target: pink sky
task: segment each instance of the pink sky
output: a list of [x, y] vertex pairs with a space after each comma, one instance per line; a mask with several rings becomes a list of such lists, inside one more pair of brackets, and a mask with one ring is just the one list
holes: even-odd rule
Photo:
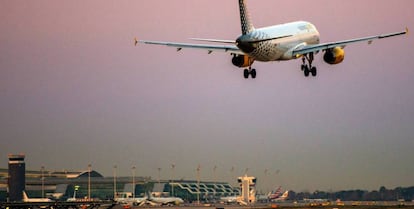
[[[163, 168], [162, 177], [169, 178], [169, 164], [176, 163], [178, 178], [194, 179], [197, 165], [202, 164], [204, 180], [212, 180], [211, 170], [217, 165], [217, 175], [224, 181], [235, 181], [229, 170], [233, 165], [240, 174], [248, 167], [250, 172], [270, 186], [262, 185], [265, 190], [280, 184], [288, 189], [377, 189], [381, 186], [412, 186], [414, 149], [414, 109], [414, 76], [413, 65], [414, 40], [412, 35], [377, 41], [368, 46], [364, 43], [348, 46], [344, 63], [334, 66], [323, 63], [320, 53], [315, 63], [319, 69], [318, 78], [304, 78], [300, 68], [300, 60], [277, 63], [254, 63], [259, 75], [256, 80], [243, 80], [242, 71], [231, 64], [231, 56], [223, 53], [208, 54], [201, 50], [184, 50], [177, 54], [173, 48], [142, 45], [133, 47], [133, 38], [187, 42], [189, 37], [235, 39], [240, 33], [237, 0], [196, 0], [82, 1], [0, 1], [0, 154], [0, 167], [7, 167], [7, 153], [26, 153], [28, 169], [38, 169], [42, 166], [57, 170], [86, 168], [89, 163], [105, 175], [111, 175], [113, 165], [117, 164], [120, 172], [129, 175], [131, 165], [138, 166], [140, 175], [157, 177], [157, 167]], [[254, 24], [258, 27], [298, 20], [305, 20], [314, 23], [321, 34], [321, 42], [333, 41], [405, 30], [406, 25], [414, 30], [414, 2], [410, 0], [328, 1], [295, 1], [249, 0], [248, 5]], [[264, 169], [281, 172], [272, 176], [264, 176]], [[320, 170], [328, 167], [330, 171], [321, 174]]]

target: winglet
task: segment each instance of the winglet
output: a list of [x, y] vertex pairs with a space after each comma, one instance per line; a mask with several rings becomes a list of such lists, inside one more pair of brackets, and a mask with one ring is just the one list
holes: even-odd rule
[[134, 41], [134, 42], [135, 47], [138, 43], [138, 40], [135, 36]]
[[406, 34], [408, 35], [409, 34], [409, 30], [407, 26], [406, 28]]

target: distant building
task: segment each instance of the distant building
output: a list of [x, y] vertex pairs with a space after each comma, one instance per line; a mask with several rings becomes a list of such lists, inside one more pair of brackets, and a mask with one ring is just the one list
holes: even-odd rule
[[[159, 185], [154, 186], [154, 192], [159, 193], [165, 194], [166, 193], [170, 196], [180, 197], [185, 200], [189, 202], [196, 201], [197, 198], [198, 193], [201, 201], [210, 202], [213, 200], [217, 200], [221, 197], [239, 195], [241, 189], [232, 187], [229, 183], [223, 182], [207, 182], [203, 181], [198, 184], [197, 181], [179, 180], [181, 181], [167, 182], [163, 183]], [[155, 190], [157, 188], [163, 188], [161, 193], [160, 189]]]
[[[162, 196], [173, 196], [180, 197], [189, 202], [196, 200], [197, 192], [200, 196], [200, 199], [208, 201], [218, 197], [236, 195], [240, 194], [239, 188], [233, 188], [230, 184], [223, 182], [200, 182], [199, 186], [196, 181], [177, 180], [171, 181], [167, 180], [155, 181], [148, 177], [135, 177], [136, 187], [132, 186], [133, 177], [116, 177], [116, 193], [133, 193], [137, 196], [144, 196], [146, 190], [157, 192]], [[73, 197], [75, 185], [80, 187], [76, 194], [76, 198], [85, 198], [88, 194], [88, 183], [89, 171], [42, 171], [39, 169], [38, 171], [28, 170], [25, 171], [25, 189], [30, 197], [42, 197], [42, 187], [46, 197], [58, 199], [65, 199]], [[112, 199], [114, 196], [114, 177], [105, 177], [93, 169], [90, 173], [91, 179], [91, 198]], [[0, 169], [0, 201], [7, 201], [7, 189], [8, 169]], [[133, 187], [136, 190], [133, 192]]]
[[[30, 197], [42, 197], [42, 187], [44, 194], [48, 197], [58, 199], [65, 199], [73, 196], [74, 188], [75, 186], [79, 186], [79, 190], [77, 192], [76, 198], [83, 198], [88, 196], [88, 187], [89, 171], [39, 171], [26, 170], [25, 174], [22, 181], [19, 181], [26, 185], [22, 188], [27, 192]], [[113, 177], [105, 177], [96, 171], [92, 170], [90, 173], [91, 185], [91, 198], [109, 199], [113, 198], [114, 192]], [[9, 169], [0, 169], [0, 201], [7, 201], [8, 193], [7, 195], [7, 190], [9, 174]], [[117, 191], [122, 192], [126, 184], [131, 184], [132, 180], [132, 177], [117, 177]], [[136, 189], [138, 192], [147, 186], [145, 186], [151, 179], [149, 177], [135, 177]]]
[[245, 205], [251, 204], [256, 202], [256, 184], [257, 178], [255, 177], [250, 177], [246, 175], [245, 176], [239, 177], [238, 176], [238, 181], [242, 190], [241, 198], [240, 203], [244, 203], [242, 204]]
[[23, 192], [25, 189], [25, 155], [21, 154], [16, 154], [18, 155], [9, 154], [11, 155], [8, 155], [9, 160], [8, 165], [8, 177], [9, 175], [8, 181], [9, 201], [12, 202], [18, 201], [22, 201], [23, 197]]

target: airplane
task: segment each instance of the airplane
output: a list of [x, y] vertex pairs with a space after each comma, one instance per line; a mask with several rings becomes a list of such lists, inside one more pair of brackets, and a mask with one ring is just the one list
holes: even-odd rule
[[116, 203], [125, 206], [140, 206], [146, 204], [147, 198], [146, 196], [142, 197], [133, 197], [128, 195], [130, 194], [125, 193], [121, 193], [120, 196], [122, 197], [115, 197], [114, 200]]
[[287, 189], [282, 195], [282, 189], [280, 185], [275, 191], [270, 192], [266, 195], [258, 195], [256, 199], [260, 202], [260, 201], [264, 202], [262, 201], [280, 202], [285, 201], [288, 197], [289, 192]]
[[[224, 204], [236, 204], [236, 203], [242, 206], [246, 206], [250, 204], [244, 200], [242, 196], [225, 196], [227, 197], [222, 197], [220, 198], [220, 202]], [[257, 196], [255, 200], [262, 201], [261, 197]], [[268, 196], [266, 196], [265, 200], [268, 200]]]
[[315, 55], [320, 52], [324, 52], [323, 58], [326, 63], [333, 65], [338, 64], [344, 61], [345, 53], [344, 48], [349, 44], [360, 42], [368, 42], [370, 45], [374, 40], [387, 38], [401, 35], [408, 34], [408, 27], [404, 31], [365, 37], [325, 43], [320, 43], [320, 35], [317, 29], [312, 23], [305, 21], [299, 21], [282, 24], [256, 29], [253, 25], [246, 6], [246, 0], [239, 0], [239, 5], [242, 34], [235, 40], [206, 39], [200, 38], [190, 38], [194, 41], [202, 41], [216, 44], [200, 44], [158, 41], [139, 40], [135, 37], [135, 47], [138, 43], [160, 45], [174, 47], [180, 52], [183, 48], [194, 48], [207, 50], [209, 55], [214, 51], [220, 51], [229, 53], [233, 56], [232, 60], [232, 64], [240, 68], [245, 68], [243, 74], [245, 79], [251, 78], [255, 79], [257, 75], [256, 69], [251, 67], [255, 61], [265, 62], [276, 61], [284, 61], [301, 58], [302, 60], [301, 69], [306, 77], [317, 75], [317, 69], [313, 64]]
[[236, 203], [238, 201], [239, 197], [237, 196], [227, 196], [225, 197], [221, 197], [220, 200], [221, 202], [227, 204]]
[[147, 203], [147, 197], [141, 197], [143, 198], [138, 197], [132, 198], [133, 197], [129, 198], [116, 198], [114, 199], [116, 203], [125, 206], [141, 206]]
[[281, 193], [281, 186], [279, 186], [276, 190], [272, 191], [265, 195], [264, 194], [260, 194], [256, 195], [256, 201], [261, 202], [266, 202], [272, 199], [276, 199], [276, 198], [280, 197]]
[[184, 203], [183, 199], [178, 197], [153, 197], [151, 193], [152, 192], [147, 192], [147, 200], [149, 204], [154, 205], [179, 205], [183, 203]]
[[52, 200], [48, 198], [29, 198], [25, 191], [23, 191], [23, 202], [36, 203], [51, 202], [52, 202]]
[[236, 203], [240, 205], [245, 206], [249, 204], [243, 200], [242, 196], [225, 196], [227, 197], [222, 197], [220, 198], [220, 202], [224, 204], [236, 204]]
[[286, 200], [287, 200], [287, 199], [289, 196], [289, 192], [287, 189], [281, 196], [271, 199], [269, 199], [273, 202], [282, 202]]
[[271, 200], [274, 199], [279, 198], [281, 194], [281, 186], [279, 186], [275, 191], [268, 194], [267, 198]]

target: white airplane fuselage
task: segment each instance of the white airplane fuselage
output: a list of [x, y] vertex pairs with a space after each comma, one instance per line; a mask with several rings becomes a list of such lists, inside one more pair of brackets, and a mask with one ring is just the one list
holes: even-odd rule
[[52, 200], [48, 198], [29, 198], [25, 191], [23, 191], [23, 202], [39, 203], [44, 202], [52, 202]]
[[184, 203], [183, 199], [176, 197], [153, 197], [148, 200], [151, 201], [157, 204], [157, 203], [163, 205], [179, 205], [183, 203]]
[[[288, 23], [256, 29], [251, 32], [237, 38], [236, 45], [239, 49], [255, 60], [265, 62], [271, 61], [288, 60], [298, 58], [292, 55], [293, 50], [308, 45], [319, 44], [320, 39], [319, 33], [314, 25], [308, 22], [302, 21]], [[252, 43], [251, 40], [256, 40], [268, 39], [272, 40], [257, 42], [259, 43]], [[272, 39], [270, 38], [281, 37], [277, 39]]]

